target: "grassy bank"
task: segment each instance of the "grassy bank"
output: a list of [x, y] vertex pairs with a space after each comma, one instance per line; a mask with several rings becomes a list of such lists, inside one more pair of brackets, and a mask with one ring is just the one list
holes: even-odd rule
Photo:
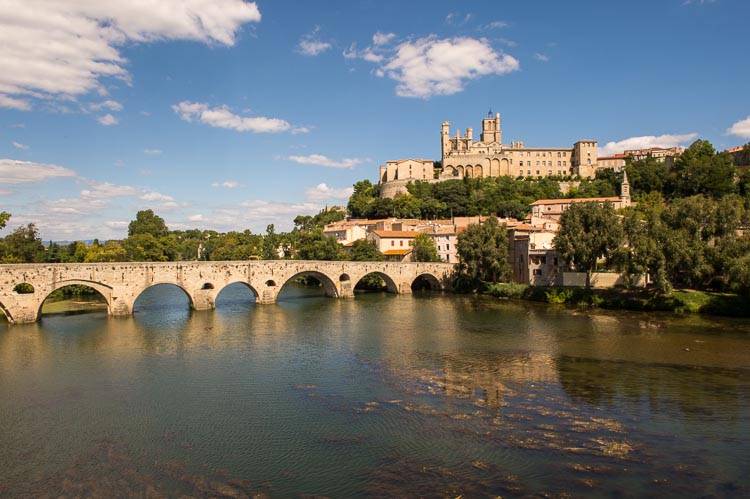
[[485, 293], [499, 298], [520, 299], [577, 307], [647, 311], [665, 311], [677, 313], [694, 313], [740, 317], [750, 317], [750, 299], [739, 295], [689, 290], [676, 290], [666, 296], [649, 290], [630, 290], [618, 288], [608, 289], [591, 289], [579, 287], [538, 287], [512, 283], [498, 283], [489, 285]]

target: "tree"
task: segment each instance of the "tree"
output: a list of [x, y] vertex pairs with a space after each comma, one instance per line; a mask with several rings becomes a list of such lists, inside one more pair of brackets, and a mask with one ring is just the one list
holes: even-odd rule
[[372, 184], [369, 180], [365, 180], [354, 183], [353, 192], [349, 199], [347, 207], [348, 211], [353, 218], [363, 218], [367, 216], [370, 206], [378, 196], [378, 192], [377, 187]]
[[1, 212], [0, 213], [0, 230], [4, 229], [6, 226], [7, 222], [10, 218], [11, 217], [10, 213], [3, 211]]
[[169, 230], [162, 218], [157, 215], [150, 209], [146, 210], [137, 211], [136, 219], [130, 222], [128, 229], [128, 236], [132, 236], [140, 234], [149, 234], [157, 238], [166, 236], [169, 232]]
[[491, 217], [482, 224], [469, 225], [467, 229], [458, 236], [457, 249], [459, 260], [459, 273], [466, 278], [475, 288], [484, 283], [499, 282], [506, 279], [511, 271], [508, 262], [508, 235], [504, 225], [500, 225], [495, 217]]
[[415, 238], [413, 242], [412, 252], [411, 256], [413, 261], [418, 262], [440, 262], [441, 260], [438, 254], [436, 246], [433, 238], [426, 234], [420, 233]]
[[6, 263], [35, 263], [44, 261], [45, 249], [43, 244], [38, 234], [38, 230], [32, 222], [27, 225], [19, 227], [3, 239], [2, 250], [2, 260]]
[[324, 235], [321, 229], [317, 229], [313, 231], [300, 232], [296, 250], [296, 258], [304, 260], [339, 260], [343, 257], [341, 245], [333, 238]]
[[[667, 230], [660, 217], [660, 209], [663, 209], [663, 201], [661, 195], [657, 193], [659, 205], [654, 204], [650, 210], [646, 208], [644, 212], [633, 209], [626, 210], [622, 221], [625, 245], [617, 252], [617, 258], [619, 265], [627, 277], [629, 284], [635, 284], [635, 280], [647, 274], [650, 275], [656, 289], [662, 293], [668, 293], [671, 289], [671, 284], [668, 278], [666, 257], [664, 253], [664, 247], [667, 234]], [[644, 210], [643, 206], [638, 207]]]
[[355, 241], [354, 241], [349, 249], [349, 259], [353, 261], [381, 261], [384, 259], [384, 255], [380, 252], [375, 244], [365, 239], [360, 239]]
[[701, 194], [716, 198], [736, 192], [735, 178], [736, 170], [732, 156], [726, 153], [717, 154], [711, 143], [705, 140], [697, 140], [676, 159], [674, 165], [669, 172], [665, 186], [665, 193], [670, 197], [686, 197]]
[[124, 245], [129, 261], [170, 261], [161, 240], [149, 233], [140, 233], [130, 236], [125, 240]]
[[664, 184], [669, 172], [669, 165], [665, 162], [657, 161], [655, 158], [649, 157], [644, 159], [636, 161], [629, 161], [625, 168], [633, 193], [637, 194], [653, 192], [663, 192], [664, 188]]
[[279, 258], [278, 251], [280, 243], [278, 235], [276, 234], [274, 224], [269, 224], [266, 229], [266, 234], [263, 240], [263, 248], [262, 255], [264, 260], [274, 260]]
[[127, 254], [125, 248], [117, 241], [111, 240], [102, 245], [97, 241], [89, 247], [84, 259], [85, 262], [121, 262], [127, 260]]
[[590, 279], [599, 259], [613, 255], [621, 243], [623, 238], [622, 228], [612, 205], [608, 203], [604, 204], [593, 202], [585, 202], [572, 204], [562, 215], [560, 221], [560, 229], [553, 242], [555, 248], [565, 262], [574, 266], [579, 271], [586, 272], [586, 286], [589, 287], [591, 283]]

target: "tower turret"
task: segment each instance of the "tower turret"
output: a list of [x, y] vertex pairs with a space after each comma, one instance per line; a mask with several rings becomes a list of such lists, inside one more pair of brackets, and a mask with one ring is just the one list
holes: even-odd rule
[[495, 143], [502, 144], [502, 135], [500, 114], [498, 112], [493, 116], [491, 109], [486, 118], [483, 119], [482, 124], [481, 142], [486, 144]]

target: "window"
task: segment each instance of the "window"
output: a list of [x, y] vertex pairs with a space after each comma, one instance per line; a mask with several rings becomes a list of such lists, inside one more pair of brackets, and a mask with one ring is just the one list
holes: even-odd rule
[[398, 241], [400, 242], [400, 246], [404, 247], [403, 246], [403, 240]]
[[395, 241], [391, 240], [391, 246], [395, 246]]

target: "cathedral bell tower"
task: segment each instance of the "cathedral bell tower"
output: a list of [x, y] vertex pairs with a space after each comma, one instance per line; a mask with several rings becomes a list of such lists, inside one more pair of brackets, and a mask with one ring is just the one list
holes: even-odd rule
[[502, 135], [500, 113], [495, 113], [494, 118], [491, 109], [488, 113], [487, 117], [482, 120], [482, 125], [481, 142], [487, 144], [495, 143], [502, 144]]

